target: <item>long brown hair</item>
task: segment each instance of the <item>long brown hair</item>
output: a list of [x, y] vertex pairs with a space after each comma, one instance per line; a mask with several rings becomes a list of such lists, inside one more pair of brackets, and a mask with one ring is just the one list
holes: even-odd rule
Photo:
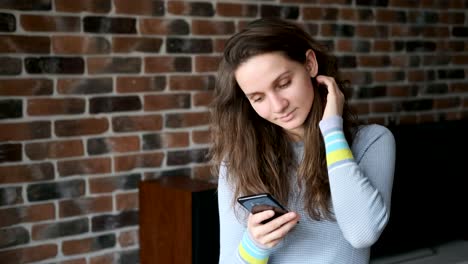
[[[214, 100], [211, 105], [211, 127], [213, 143], [210, 153], [214, 165], [213, 174], [218, 175], [221, 162], [227, 167], [227, 181], [234, 186], [234, 197], [265, 192], [269, 192], [286, 204], [292, 187], [289, 178], [292, 172], [297, 172], [299, 186], [304, 194], [304, 208], [312, 219], [333, 219], [330, 209], [330, 192], [323, 140], [318, 125], [322, 117], [326, 98], [316, 81], [311, 78], [315, 95], [311, 110], [304, 124], [305, 130], [303, 139], [304, 147], [304, 155], [301, 162], [296, 164], [290, 138], [282, 128], [263, 119], [255, 111], [237, 83], [234, 74], [239, 65], [256, 55], [272, 52], [280, 52], [291, 60], [304, 64], [306, 60], [306, 51], [312, 49], [315, 53], [318, 65], [318, 75], [333, 76], [343, 92], [345, 83], [340, 80], [335, 57], [327, 54], [324, 48], [300, 27], [290, 22], [273, 18], [263, 18], [252, 22], [244, 29], [230, 38], [226, 43], [222, 61], [219, 66], [215, 88]], [[356, 122], [346, 103], [343, 110], [344, 130], [348, 143], [352, 142], [352, 128]]]

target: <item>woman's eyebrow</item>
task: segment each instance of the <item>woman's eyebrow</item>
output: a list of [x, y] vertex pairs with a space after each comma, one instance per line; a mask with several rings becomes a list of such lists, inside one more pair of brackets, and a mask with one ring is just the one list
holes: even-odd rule
[[[281, 79], [286, 75], [290, 74], [291, 71], [290, 70], [286, 70], [286, 71], [277, 76], [271, 83], [271, 86], [273, 86], [277, 83], [278, 83], [280, 79]], [[245, 95], [249, 97], [255, 95], [259, 93], [260, 92], [255, 91], [254, 92], [245, 94]]]

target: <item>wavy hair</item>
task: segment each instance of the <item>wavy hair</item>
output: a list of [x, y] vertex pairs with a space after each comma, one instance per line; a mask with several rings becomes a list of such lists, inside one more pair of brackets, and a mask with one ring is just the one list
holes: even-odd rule
[[[318, 124], [322, 117], [326, 101], [326, 89], [318, 89], [318, 84], [313, 77], [311, 80], [315, 95], [311, 110], [304, 123], [304, 155], [301, 161], [295, 161], [291, 140], [287, 133], [280, 127], [260, 117], [255, 111], [237, 83], [234, 75], [237, 68], [251, 57], [270, 52], [280, 52], [289, 59], [302, 64], [306, 62], [306, 51], [312, 49], [315, 53], [318, 65], [318, 74], [334, 77], [341, 91], [344, 92], [345, 83], [340, 80], [335, 58], [327, 53], [324, 48], [299, 26], [290, 22], [274, 18], [263, 18], [251, 22], [241, 31], [233, 35], [226, 43], [223, 56], [219, 66], [215, 87], [214, 98], [210, 106], [211, 116], [211, 129], [213, 144], [210, 150], [210, 157], [214, 165], [212, 171], [217, 176], [221, 163], [227, 167], [227, 181], [234, 186], [234, 197], [265, 192], [271, 193], [282, 202], [286, 204], [292, 187], [289, 179], [292, 172], [297, 172], [299, 187], [304, 196], [303, 207], [312, 219], [333, 219], [330, 206], [330, 192], [324, 144]], [[348, 143], [352, 143], [352, 129], [356, 124], [354, 116], [345, 101], [343, 113], [345, 135]]]

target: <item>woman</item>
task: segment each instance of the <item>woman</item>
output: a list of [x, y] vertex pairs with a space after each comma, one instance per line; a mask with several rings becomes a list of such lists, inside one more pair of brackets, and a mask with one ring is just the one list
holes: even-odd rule
[[[340, 81], [335, 61], [301, 28], [289, 22], [273, 18], [256, 20], [228, 40], [219, 69], [212, 109], [212, 128], [214, 141], [211, 153], [218, 179], [218, 195], [220, 222], [220, 263], [369, 263], [370, 245], [376, 242], [388, 221], [394, 168], [395, 153], [394, 138], [385, 127], [377, 125], [358, 126], [353, 120], [343, 94], [344, 83]], [[270, 193], [289, 209], [288, 213], [270, 221], [266, 221], [275, 214], [272, 210], [251, 214], [235, 203], [238, 197], [258, 193]]]

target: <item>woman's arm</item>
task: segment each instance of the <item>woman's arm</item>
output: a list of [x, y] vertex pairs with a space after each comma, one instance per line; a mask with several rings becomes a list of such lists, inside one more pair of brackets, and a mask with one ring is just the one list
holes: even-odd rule
[[358, 156], [354, 157], [344, 137], [342, 126], [343, 119], [339, 116], [332, 116], [320, 121], [320, 128], [324, 137], [327, 154], [327, 162], [333, 208], [336, 219], [345, 238], [356, 248], [369, 247], [376, 242], [388, 222], [390, 211], [390, 205], [395, 159], [395, 144], [393, 136], [389, 130], [381, 126], [367, 126], [353, 143], [353, 148]]

